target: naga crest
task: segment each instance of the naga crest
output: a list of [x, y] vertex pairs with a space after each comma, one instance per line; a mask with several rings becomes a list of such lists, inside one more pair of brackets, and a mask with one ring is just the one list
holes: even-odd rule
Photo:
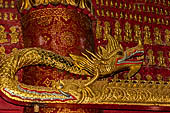
[[111, 74], [115, 74], [123, 70], [129, 70], [128, 76], [129, 80], [136, 72], [138, 72], [143, 62], [144, 54], [144, 50], [140, 39], [139, 42], [137, 46], [126, 50], [124, 50], [122, 46], [116, 38], [117, 37], [112, 37], [110, 34], [110, 24], [107, 22], [105, 22], [104, 25], [104, 33], [103, 40], [106, 40], [107, 42], [106, 46], [105, 47], [101, 46], [99, 46], [96, 54], [93, 53], [87, 50], [86, 50], [90, 55], [90, 57], [83, 53], [82, 52], [83, 57], [70, 54], [70, 55], [73, 60], [74, 64], [81, 68], [79, 69], [85, 70], [89, 73], [93, 75], [94, 72], [97, 67], [99, 72], [100, 77]]

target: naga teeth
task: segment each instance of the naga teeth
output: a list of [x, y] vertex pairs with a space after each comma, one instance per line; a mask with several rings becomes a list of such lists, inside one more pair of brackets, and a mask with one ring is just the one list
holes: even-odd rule
[[139, 56], [141, 57], [137, 57], [137, 60], [141, 60], [144, 59], [144, 56]]

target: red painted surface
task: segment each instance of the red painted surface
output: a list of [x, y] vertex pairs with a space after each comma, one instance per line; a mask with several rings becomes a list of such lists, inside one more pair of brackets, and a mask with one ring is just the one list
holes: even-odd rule
[[[40, 10], [41, 9], [36, 9], [30, 13], [26, 14], [21, 18], [21, 22], [23, 25], [22, 29], [23, 33], [23, 40], [24, 46], [25, 48], [34, 47], [38, 47], [55, 52], [56, 53], [63, 56], [69, 56], [70, 52], [72, 54], [81, 55], [81, 52], [84, 52], [86, 48], [87, 49], [91, 51], [93, 51], [93, 39], [92, 35], [91, 22], [90, 18], [86, 15], [82, 13], [77, 13], [77, 9], [72, 9], [62, 5], [59, 5], [55, 7], [49, 5], [48, 8], [45, 7]], [[23, 80], [22, 82], [26, 84], [32, 85], [36, 85], [49, 87], [51, 84], [51, 80], [67, 79], [72, 78], [72, 75], [68, 74], [67, 72], [55, 69], [50, 67], [36, 66], [31, 66], [29, 67], [25, 67], [24, 69]]]
[[0, 113], [23, 113], [23, 111], [24, 107], [18, 106], [7, 102], [1, 98], [0, 99]]

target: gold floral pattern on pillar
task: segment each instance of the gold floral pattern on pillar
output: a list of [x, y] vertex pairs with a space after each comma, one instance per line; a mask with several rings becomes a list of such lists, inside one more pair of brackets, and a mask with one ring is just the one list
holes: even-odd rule
[[127, 21], [125, 24], [125, 33], [124, 40], [127, 41], [132, 41], [132, 31], [131, 26]]

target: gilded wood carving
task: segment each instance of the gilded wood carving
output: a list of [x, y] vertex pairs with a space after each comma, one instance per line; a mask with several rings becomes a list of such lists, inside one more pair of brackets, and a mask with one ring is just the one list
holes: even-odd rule
[[[1, 77], [0, 78], [1, 82], [0, 87], [2, 92], [10, 98], [19, 101], [29, 102], [50, 103], [64, 103], [62, 102], [69, 103], [103, 103], [103, 100], [107, 101], [108, 103], [117, 101], [118, 100], [123, 101], [127, 101], [129, 100], [119, 99], [118, 95], [113, 99], [114, 95], [109, 90], [109, 93], [107, 89], [115, 91], [120, 91], [125, 89], [118, 90], [120, 88], [113, 84], [121, 84], [118, 82], [113, 81], [109, 84], [107, 80], [98, 81], [99, 78], [107, 77], [113, 74], [113, 75], [120, 72], [124, 70], [129, 70], [129, 71], [127, 76], [129, 80], [140, 68], [143, 62], [143, 53], [144, 53], [142, 44], [139, 39], [139, 44], [135, 47], [128, 49], [124, 50], [118, 40], [113, 38], [110, 34], [110, 24], [105, 21], [103, 31], [104, 29], [104, 40], [108, 40], [108, 44], [104, 47], [100, 46], [97, 53], [95, 54], [87, 50], [85, 51], [88, 53], [82, 53], [82, 56], [78, 56], [76, 55], [70, 54], [70, 57], [66, 57], [58, 55], [50, 51], [45, 50], [38, 48], [29, 48], [18, 50], [14, 52], [7, 56], [7, 58], [3, 59], [1, 64], [0, 73]], [[47, 87], [33, 86], [23, 84], [18, 82], [14, 74], [21, 68], [25, 66], [29, 66], [30, 65], [42, 65], [49, 66], [63, 70], [65, 70], [71, 73], [82, 75], [82, 76], [87, 75], [92, 76], [85, 80], [66, 80], [52, 81], [52, 87], [48, 88]], [[125, 90], [125, 94], [129, 92]], [[133, 85], [130, 80], [129, 83]], [[114, 87], [110, 86], [111, 83]], [[105, 89], [101, 89], [105, 87]]]

